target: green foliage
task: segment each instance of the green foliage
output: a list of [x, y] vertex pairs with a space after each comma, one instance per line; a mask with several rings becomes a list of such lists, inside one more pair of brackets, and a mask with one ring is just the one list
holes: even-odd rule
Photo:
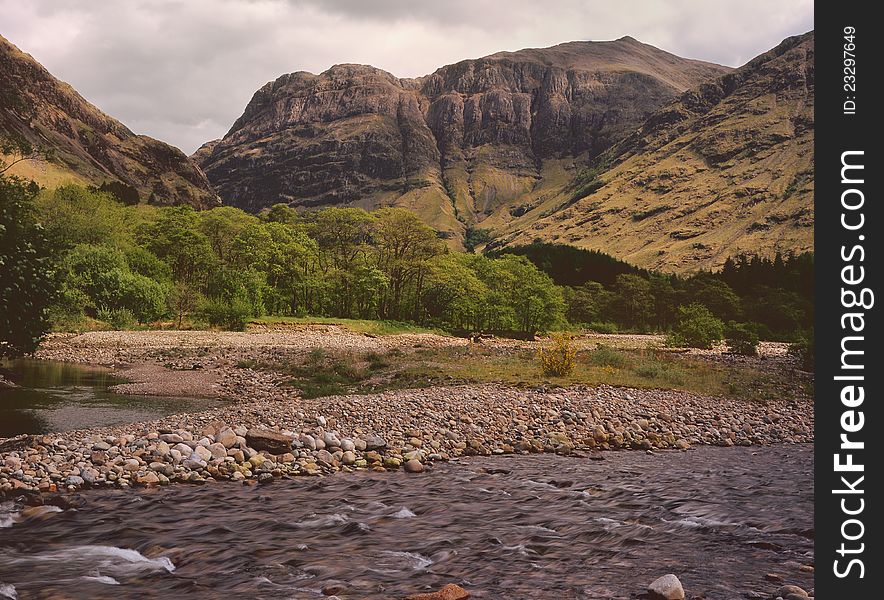
[[724, 337], [724, 325], [721, 320], [715, 317], [704, 305], [694, 303], [686, 306], [680, 306], [677, 311], [677, 320], [667, 342], [670, 346], [708, 349], [714, 347]]
[[128, 330], [134, 328], [137, 320], [135, 316], [130, 310], [123, 308], [102, 308], [97, 311], [96, 318], [105, 323], [115, 330]]
[[57, 289], [54, 274], [54, 250], [45, 231], [38, 222], [33, 202], [36, 191], [29, 183], [19, 179], [0, 176], [0, 356], [16, 356], [33, 351], [49, 328], [48, 307]]
[[684, 278], [641, 270], [600, 252], [582, 250], [572, 247], [538, 242], [530, 245], [486, 251], [488, 256], [498, 257], [503, 253], [524, 255], [558, 284], [564, 286], [568, 320], [573, 324], [583, 324], [594, 321], [613, 322], [621, 329], [643, 332], [666, 331], [672, 327], [677, 307], [693, 303], [703, 304], [718, 318], [724, 321], [750, 321], [756, 323], [759, 338], [771, 340], [793, 340], [795, 330], [810, 328], [813, 324], [813, 253], [769, 258], [742, 256], [727, 260], [721, 272], [701, 272]]
[[604, 344], [600, 344], [595, 348], [589, 352], [588, 357], [589, 364], [596, 366], [616, 368], [616, 369], [623, 368], [627, 365], [627, 357], [624, 353]]
[[[236, 305], [249, 319], [263, 315], [401, 322], [460, 332], [484, 332], [525, 337], [562, 327], [587, 327], [597, 332], [636, 331], [667, 331], [675, 324], [679, 305], [702, 304], [721, 321], [756, 321], [759, 338], [792, 340], [795, 332], [813, 325], [812, 255], [766, 259], [742, 257], [729, 261], [721, 273], [702, 273], [685, 278], [644, 271], [599, 252], [541, 243], [478, 255], [449, 253], [434, 231], [407, 210], [390, 208], [369, 212], [355, 207], [298, 212], [280, 203], [256, 217], [229, 206], [198, 212], [190, 208], [122, 204], [109, 193], [68, 184], [53, 191], [34, 190], [39, 219], [64, 251], [54, 285], [60, 291], [52, 306], [52, 317], [60, 322], [94, 316], [99, 309], [127, 309], [142, 323], [171, 316], [181, 328], [188, 317], [211, 313], [218, 326], [240, 326], [241, 319], [224, 317], [221, 304]], [[472, 229], [469, 242], [486, 242], [484, 230]]]
[[732, 321], [728, 323], [725, 332], [725, 339], [729, 352], [746, 356], [755, 356], [758, 354], [757, 347], [759, 343], [759, 338], [756, 327], [752, 324], [746, 323], [737, 323]]
[[213, 299], [205, 301], [199, 309], [198, 314], [201, 319], [213, 326], [222, 328], [231, 331], [243, 331], [252, 316], [249, 304], [243, 298], [234, 298], [229, 300]]
[[91, 192], [86, 188], [75, 185], [63, 185], [51, 191], [42, 192], [37, 198], [36, 203], [43, 224], [49, 237], [62, 248], [71, 248], [79, 244], [106, 245], [118, 248], [125, 248], [131, 245], [131, 226], [133, 221], [128, 208], [115, 201], [108, 193]]
[[800, 362], [803, 369], [807, 371], [814, 371], [815, 365], [815, 355], [814, 332], [813, 327], [806, 332], [799, 333], [795, 342], [791, 344], [788, 351], [790, 355], [795, 356]]
[[472, 227], [468, 227], [466, 230], [463, 245], [468, 252], [475, 252], [476, 247], [488, 243], [491, 239], [491, 232], [487, 229], [479, 229]]
[[89, 188], [97, 191], [107, 193], [120, 202], [127, 205], [137, 205], [140, 201], [140, 197], [136, 188], [130, 185], [118, 181], [104, 182], [97, 188]]
[[613, 322], [606, 322], [594, 321], [586, 324], [586, 329], [593, 332], [601, 334], [614, 334], [618, 333], [619, 329], [618, 325]]

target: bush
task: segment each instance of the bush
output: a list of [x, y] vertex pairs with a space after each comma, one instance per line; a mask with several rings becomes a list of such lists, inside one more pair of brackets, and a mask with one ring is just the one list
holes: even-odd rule
[[724, 337], [724, 324], [709, 311], [705, 306], [698, 304], [691, 304], [687, 306], [680, 306], [677, 311], [676, 322], [672, 332], [666, 341], [669, 346], [711, 349]]
[[137, 323], [136, 317], [130, 310], [123, 308], [115, 308], [111, 309], [105, 308], [100, 308], [97, 312], [97, 316], [98, 320], [102, 321], [109, 325], [113, 330], [125, 330], [134, 328]]
[[745, 356], [756, 356], [758, 353], [757, 348], [759, 341], [759, 337], [755, 328], [752, 324], [730, 322], [725, 333], [725, 339], [729, 352]]
[[610, 367], [619, 369], [624, 367], [627, 361], [625, 355], [621, 352], [609, 346], [600, 343], [596, 348], [591, 351], [589, 355], [589, 362], [596, 366]]
[[243, 331], [248, 321], [252, 316], [249, 303], [241, 299], [235, 299], [230, 302], [226, 302], [218, 299], [214, 299], [206, 302], [199, 308], [199, 316], [211, 325], [233, 331]]
[[635, 369], [635, 374], [642, 378], [662, 381], [674, 385], [681, 385], [685, 382], [686, 375], [682, 369], [670, 362], [656, 360], [652, 360], [642, 364]]
[[618, 325], [613, 322], [591, 322], [585, 327], [590, 331], [601, 334], [613, 334], [618, 333], [619, 329]]
[[574, 369], [577, 351], [573, 343], [572, 335], [564, 333], [557, 333], [551, 335], [552, 346], [548, 348], [541, 348], [538, 355], [542, 370], [544, 375], [561, 377], [569, 375]]
[[815, 365], [815, 355], [814, 330], [810, 329], [807, 333], [799, 333], [795, 342], [791, 344], [788, 351], [789, 355], [794, 356], [799, 359], [801, 367], [805, 370], [810, 371], [814, 371]]
[[126, 309], [136, 318], [139, 323], [146, 323], [160, 318], [166, 311], [166, 291], [161, 284], [149, 278], [126, 270], [113, 269], [108, 272], [99, 274], [96, 280], [96, 288], [92, 298], [98, 306]]

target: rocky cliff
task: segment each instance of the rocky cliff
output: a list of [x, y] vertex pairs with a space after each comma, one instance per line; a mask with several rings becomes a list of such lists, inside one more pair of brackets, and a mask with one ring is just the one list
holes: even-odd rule
[[225, 202], [254, 211], [281, 201], [301, 207], [352, 205], [368, 208], [390, 205], [409, 207], [458, 247], [469, 230], [486, 227], [499, 232], [502, 225], [524, 213], [549, 189], [561, 189], [576, 175], [575, 165], [597, 157], [640, 126], [649, 115], [685, 90], [729, 71], [726, 67], [680, 58], [627, 37], [612, 42], [573, 42], [549, 48], [497, 54], [444, 67], [419, 79], [399, 79], [381, 70], [365, 65], [338, 65], [319, 75], [301, 72], [285, 75], [261, 88], [223, 139], [206, 145], [194, 155]]
[[536, 238], [604, 251], [642, 266], [675, 271], [689, 271], [720, 266], [727, 257], [744, 252], [771, 255], [777, 252], [807, 251], [813, 249], [814, 34], [810, 32], [787, 40], [739, 69], [689, 90], [651, 115], [642, 126], [596, 158], [564, 190], [519, 219], [500, 225], [497, 244], [528, 243]]
[[105, 114], [88, 102], [67, 84], [56, 79], [34, 59], [0, 36], [0, 136], [24, 139], [49, 154], [49, 160], [29, 161], [15, 165], [8, 173], [26, 176], [48, 186], [71, 181], [96, 185], [112, 182], [121, 182], [135, 188], [144, 202], [150, 200], [159, 204], [187, 204], [206, 208], [220, 203], [201, 169], [178, 149], [146, 136], [136, 135], [119, 122]]

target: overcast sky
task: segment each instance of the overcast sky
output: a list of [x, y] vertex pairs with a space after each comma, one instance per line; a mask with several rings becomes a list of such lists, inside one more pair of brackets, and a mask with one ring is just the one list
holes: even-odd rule
[[204, 142], [224, 135], [258, 87], [284, 73], [303, 70], [319, 73], [334, 64], [347, 62], [373, 64], [403, 78], [424, 75], [445, 64], [507, 50], [548, 46], [571, 40], [611, 40], [627, 35], [682, 56], [738, 66], [789, 36], [813, 29], [813, 0], [493, 0], [0, 0], [0, 33], [103, 110], [135, 131], [172, 143], [189, 154]]

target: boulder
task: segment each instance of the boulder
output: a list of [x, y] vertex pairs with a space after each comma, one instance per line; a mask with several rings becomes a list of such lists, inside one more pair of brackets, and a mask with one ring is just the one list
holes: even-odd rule
[[777, 589], [774, 595], [776, 597], [781, 597], [785, 598], [791, 595], [800, 598], [809, 598], [808, 594], [805, 590], [798, 586], [792, 585], [784, 585]]
[[259, 451], [265, 451], [271, 454], [276, 455], [287, 453], [292, 451], [291, 438], [275, 431], [264, 429], [254, 428], [247, 431], [245, 438], [249, 446]]
[[648, 587], [648, 591], [652, 600], [685, 600], [685, 593], [681, 583], [677, 577], [673, 574], [667, 574], [653, 581]]

